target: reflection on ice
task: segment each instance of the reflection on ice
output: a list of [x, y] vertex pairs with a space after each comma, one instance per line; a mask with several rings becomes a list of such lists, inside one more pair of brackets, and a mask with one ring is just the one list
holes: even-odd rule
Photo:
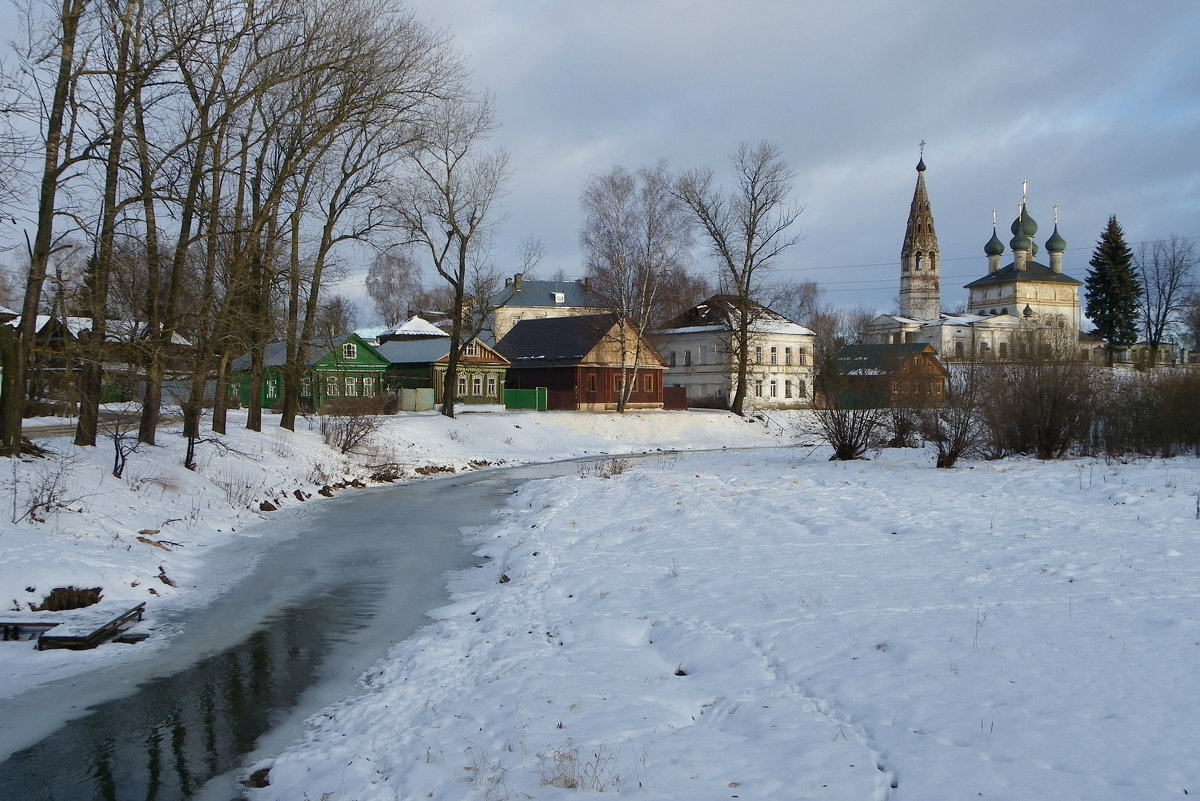
[[[322, 505], [300, 521], [301, 530], [283, 542], [271, 535], [237, 542], [210, 557], [213, 582], [243, 576], [203, 608], [155, 619], [156, 639], [170, 638], [168, 647], [148, 650], [146, 661], [75, 678], [4, 703], [5, 716], [42, 720], [44, 729], [25, 733], [40, 742], [22, 741], [15, 731], [1, 745], [0, 781], [6, 801], [28, 798], [89, 799], [231, 797], [235, 772], [254, 757], [282, 750], [302, 733], [303, 721], [314, 712], [355, 692], [357, 677], [425, 622], [425, 611], [445, 603], [444, 573], [471, 564], [460, 530], [485, 523], [499, 501], [524, 480], [572, 471], [574, 466], [560, 464], [433, 480], [396, 488], [358, 493]], [[87, 715], [74, 720], [81, 699], [90, 705]]]

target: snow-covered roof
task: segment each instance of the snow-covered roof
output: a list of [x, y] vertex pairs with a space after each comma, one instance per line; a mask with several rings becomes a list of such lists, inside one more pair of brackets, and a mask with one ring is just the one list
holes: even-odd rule
[[[108, 320], [107, 324], [109, 340], [131, 340], [135, 333], [138, 338], [144, 337], [147, 329], [147, 323], [141, 322], [118, 320]], [[85, 332], [91, 331], [93, 322], [91, 317], [75, 316], [60, 317], [71, 336], [77, 339]], [[38, 315], [35, 319], [35, 330], [40, 331], [48, 325], [54, 318], [50, 315]], [[178, 345], [191, 345], [190, 341], [176, 332], [172, 332], [171, 343]], [[18, 317], [4, 324], [14, 327], [19, 326], [21, 317]]]
[[[731, 316], [738, 305], [737, 299], [728, 295], [714, 295], [666, 323], [665, 327], [655, 333], [661, 335], [668, 335], [716, 330], [729, 330]], [[813, 331], [792, 321], [771, 309], [756, 303], [752, 303], [754, 317], [750, 326], [751, 332], [758, 334], [814, 335]]]
[[429, 322], [417, 315], [412, 316], [390, 333], [395, 336], [416, 336], [449, 337], [449, 333]]

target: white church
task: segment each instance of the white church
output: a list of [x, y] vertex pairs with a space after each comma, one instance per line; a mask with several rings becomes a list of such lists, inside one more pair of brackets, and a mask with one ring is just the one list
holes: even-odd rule
[[1039, 228], [1023, 202], [1011, 227], [1011, 262], [1001, 267], [1006, 249], [996, 233], [994, 212], [992, 236], [983, 249], [988, 261], [988, 274], [964, 286], [969, 292], [966, 313], [950, 314], [941, 312], [939, 248], [925, 182], [923, 155], [917, 166], [917, 180], [901, 254], [899, 313], [880, 315], [868, 327], [869, 343], [926, 343], [933, 346], [942, 360], [985, 358], [1021, 358], [1032, 343], [1070, 345], [1071, 353], [1083, 355], [1078, 349], [1081, 315], [1079, 292], [1082, 282], [1062, 272], [1062, 260], [1067, 242], [1059, 235], [1056, 218], [1053, 234], [1044, 242], [1049, 266], [1035, 261], [1039, 249], [1034, 239]]

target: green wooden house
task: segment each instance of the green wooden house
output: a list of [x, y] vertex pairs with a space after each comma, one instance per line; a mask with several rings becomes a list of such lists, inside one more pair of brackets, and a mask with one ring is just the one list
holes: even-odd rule
[[[388, 363], [377, 350], [356, 334], [347, 334], [320, 345], [310, 347], [306, 370], [301, 379], [300, 403], [302, 408], [319, 412], [331, 402], [348, 399], [370, 399], [386, 396], [385, 375]], [[282, 402], [282, 371], [286, 357], [286, 343], [269, 343], [264, 350], [264, 377], [261, 400], [264, 408], [277, 408]], [[233, 361], [230, 386], [243, 405], [248, 405], [250, 398], [250, 355], [246, 354]]]

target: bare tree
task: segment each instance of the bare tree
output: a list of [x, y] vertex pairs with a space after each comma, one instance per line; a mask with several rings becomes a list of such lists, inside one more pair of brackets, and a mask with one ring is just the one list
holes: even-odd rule
[[660, 283], [659, 292], [660, 301], [657, 305], [658, 315], [653, 323], [653, 329], [661, 328], [669, 321], [713, 295], [713, 286], [707, 277], [684, 267], [681, 267], [666, 274]]
[[846, 461], [863, 458], [875, 439], [877, 432], [883, 424], [888, 410], [857, 393], [851, 391], [849, 382], [835, 357], [827, 355], [817, 362], [817, 372], [815, 382], [815, 415], [826, 440], [833, 450], [830, 460]]
[[815, 348], [818, 364], [834, 357], [844, 345], [866, 343], [867, 327], [876, 315], [869, 307], [860, 304], [851, 308], [826, 305], [814, 309], [806, 316], [797, 320], [815, 333]]
[[1190, 347], [1194, 350], [1200, 347], [1200, 292], [1192, 291], [1185, 297], [1181, 311], [1181, 322], [1184, 335], [1188, 338]]
[[1192, 287], [1197, 259], [1193, 243], [1174, 234], [1167, 239], [1141, 245], [1137, 267], [1143, 290], [1142, 297], [1143, 325], [1150, 348], [1149, 367], [1157, 365], [1160, 347], [1173, 326], [1180, 323], [1185, 312], [1187, 291]]
[[642, 352], [646, 337], [656, 321], [662, 318], [660, 288], [670, 273], [684, 269], [690, 240], [686, 208], [672, 191], [665, 163], [660, 161], [654, 168], [645, 167], [633, 174], [618, 166], [606, 174], [591, 176], [580, 197], [585, 219], [580, 235], [586, 269], [595, 290], [621, 323], [615, 327], [622, 359], [617, 410], [624, 413], [637, 382], [638, 367], [648, 354]]
[[314, 327], [322, 336], [335, 336], [351, 332], [357, 324], [358, 309], [355, 303], [344, 295], [334, 295], [320, 303], [316, 323]]
[[711, 169], [695, 169], [682, 174], [676, 183], [676, 193], [691, 210], [704, 233], [711, 253], [718, 264], [722, 291], [735, 299], [731, 346], [737, 378], [730, 410], [741, 415], [747, 391], [753, 326], [767, 272], [779, 255], [798, 241], [800, 237], [787, 233], [803, 209], [788, 204], [793, 175], [777, 146], [767, 141], [756, 144], [742, 143], [732, 157], [736, 178], [735, 188], [728, 192], [716, 187]]
[[420, 266], [408, 250], [394, 248], [386, 252], [377, 254], [371, 264], [365, 281], [368, 297], [372, 300], [376, 314], [382, 319], [385, 325], [394, 327], [406, 319], [410, 309], [414, 308], [414, 299], [420, 292]]
[[1077, 345], [1066, 336], [1047, 340], [1048, 331], [1029, 331], [1018, 351], [1028, 354], [1026, 360], [1001, 363], [987, 371], [984, 392], [988, 402], [982, 406], [985, 441], [991, 456], [999, 456], [1011, 453], [1031, 454], [1043, 459], [1057, 459], [1085, 440], [1092, 426], [1097, 383], [1091, 366], [1074, 358]]
[[[33, 347], [37, 313], [48, 262], [54, 246], [54, 226], [58, 193], [73, 164], [79, 160], [68, 137], [69, 102], [78, 78], [80, 57], [76, 50], [77, 35], [88, 4], [86, 0], [65, 0], [56, 18], [52, 36], [53, 46], [46, 57], [54, 66], [49, 88], [51, 97], [37, 120], [42, 134], [42, 165], [40, 171], [34, 238], [30, 248], [20, 326], [14, 338], [10, 330], [0, 331], [3, 374], [0, 399], [0, 454], [18, 456], [22, 445], [21, 426], [24, 401], [24, 374], [28, 357]], [[30, 42], [29, 62], [40, 62], [42, 54], [33, 51], [36, 43]]]
[[772, 289], [773, 299], [769, 305], [776, 311], [795, 322], [802, 323], [808, 320], [821, 309], [823, 292], [819, 284], [811, 280], [803, 280], [777, 283]]
[[977, 359], [949, 366], [950, 375], [945, 385], [944, 396], [941, 405], [920, 410], [918, 419], [923, 436], [935, 446], [937, 453], [936, 468], [953, 468], [960, 457], [970, 452], [982, 435], [981, 413], [984, 400], [983, 387], [985, 382], [984, 367]]
[[458, 367], [464, 345], [486, 316], [486, 310], [470, 308], [471, 283], [487, 283], [489, 269], [485, 257], [485, 236], [493, 223], [492, 214], [508, 174], [508, 156], [503, 150], [480, 152], [481, 145], [494, 128], [493, 102], [487, 97], [468, 100], [453, 100], [440, 104], [430, 124], [427, 139], [414, 158], [412, 172], [401, 185], [393, 209], [412, 243], [426, 247], [436, 270], [455, 294], [451, 314], [451, 341], [442, 394], [442, 414], [454, 417]]

